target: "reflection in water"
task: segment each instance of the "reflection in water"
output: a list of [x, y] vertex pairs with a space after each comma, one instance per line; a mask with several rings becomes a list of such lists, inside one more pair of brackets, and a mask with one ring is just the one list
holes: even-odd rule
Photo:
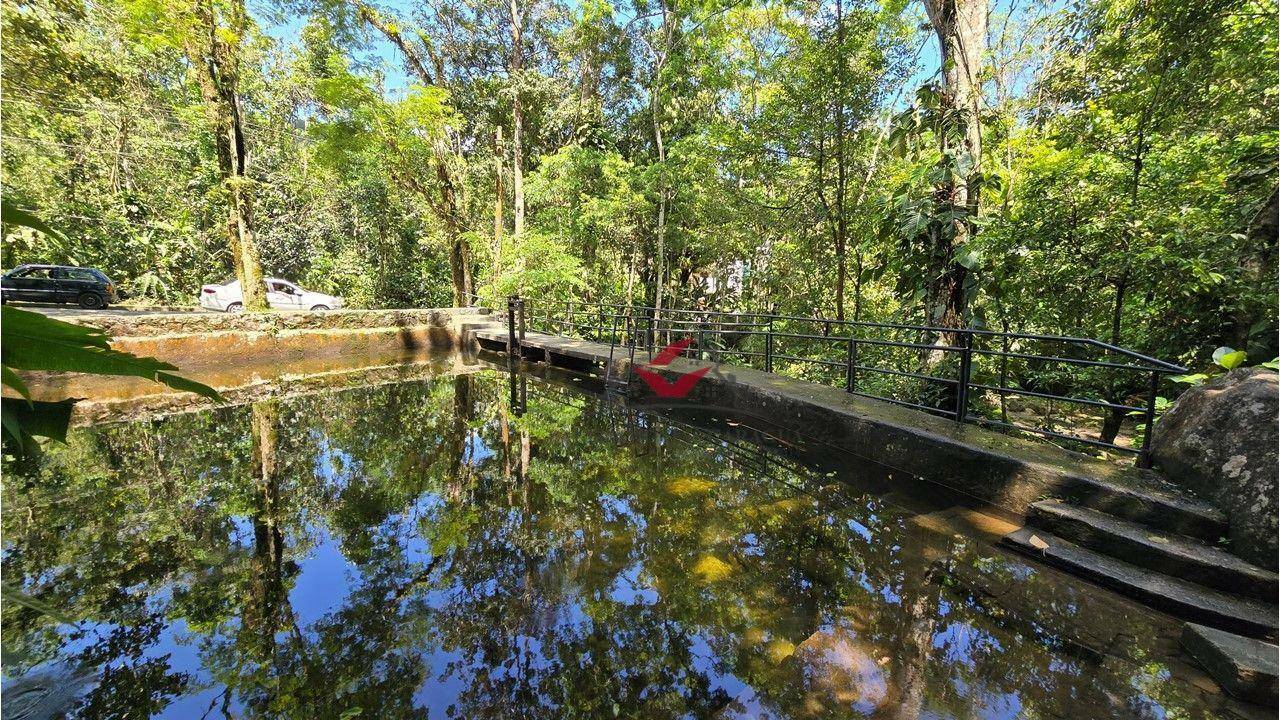
[[80, 621], [72, 626], [10, 603], [3, 610], [6, 681], [60, 668], [89, 669], [97, 680], [66, 696], [77, 717], [495, 718], [1006, 717], [1214, 716], [1221, 700], [1189, 685], [1170, 661], [1162, 623], [1110, 596], [1031, 568], [972, 538], [922, 529], [916, 513], [929, 511], [882, 473], [866, 467], [822, 467], [766, 444], [740, 424], [645, 414], [542, 381], [515, 381], [488, 373], [311, 395], [150, 421], [84, 427], [37, 462], [7, 466], [4, 493], [4, 577]]

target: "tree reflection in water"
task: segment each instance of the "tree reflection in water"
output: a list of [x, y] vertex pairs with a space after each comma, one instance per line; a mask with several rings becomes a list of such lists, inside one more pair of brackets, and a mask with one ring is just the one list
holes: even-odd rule
[[[3, 611], [7, 679], [53, 663], [91, 667], [99, 681], [79, 699], [74, 716], [350, 718], [741, 717], [1097, 717], [1176, 710], [1187, 717], [1213, 716], [1216, 701], [1169, 674], [1156, 626], [1136, 612], [1108, 620], [1131, 637], [1123, 657], [1093, 651], [1073, 628], [1104, 602], [1051, 579], [979, 542], [920, 531], [908, 511], [871, 489], [886, 480], [867, 467], [833, 474], [767, 459], [725, 436], [540, 382], [531, 386], [523, 404], [502, 375], [489, 373], [342, 391], [79, 430], [37, 463], [7, 465], [4, 490], [5, 578], [82, 621], [72, 627], [9, 603]], [[967, 576], [1051, 598], [1039, 618], [1020, 617], [995, 595], [957, 581]]]

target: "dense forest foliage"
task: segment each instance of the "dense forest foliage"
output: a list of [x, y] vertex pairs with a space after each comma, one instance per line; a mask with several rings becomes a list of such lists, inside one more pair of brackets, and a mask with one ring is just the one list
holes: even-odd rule
[[1277, 31], [1274, 3], [1263, 0], [1077, 0], [1061, 4], [971, 0], [872, 3], [861, 0], [489, 0], [380, 4], [356, 0], [299, 0], [281, 3], [38, 0], [3, 4], [3, 191], [66, 232], [64, 239], [7, 227], [2, 263], [55, 262], [99, 266], [135, 298], [190, 305], [201, 283], [264, 272], [371, 307], [449, 305], [468, 292], [637, 302], [664, 307], [769, 308], [802, 316], [938, 322], [1095, 337], [1191, 365], [1222, 344], [1248, 350], [1251, 363], [1275, 356], [1276, 280]]

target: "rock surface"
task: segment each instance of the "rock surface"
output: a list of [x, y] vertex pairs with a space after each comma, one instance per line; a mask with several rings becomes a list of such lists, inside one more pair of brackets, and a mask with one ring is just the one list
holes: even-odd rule
[[1277, 646], [1262, 641], [1243, 637], [1189, 622], [1184, 628], [1181, 640], [1183, 646], [1227, 692], [1236, 697], [1263, 705], [1274, 707], [1277, 699]]
[[1280, 441], [1277, 373], [1261, 369], [1238, 369], [1184, 393], [1156, 425], [1152, 443], [1154, 465], [1165, 472], [1171, 481], [1214, 503], [1228, 518], [1232, 552], [1256, 564], [1273, 569], [1277, 568], [1277, 445]]

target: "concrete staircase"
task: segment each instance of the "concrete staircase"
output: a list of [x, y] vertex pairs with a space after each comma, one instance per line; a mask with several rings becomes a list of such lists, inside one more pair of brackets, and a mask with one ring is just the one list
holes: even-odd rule
[[1168, 507], [1153, 515], [1138, 505], [1106, 502], [1105, 498], [1084, 503], [1043, 500], [1029, 506], [1025, 526], [1004, 536], [1003, 543], [1028, 555], [1105, 586], [1185, 620], [1247, 636], [1275, 641], [1277, 633], [1277, 596], [1280, 580], [1276, 573], [1250, 564], [1214, 545], [1225, 532], [1225, 523], [1219, 512], [1183, 502], [1176, 513], [1185, 517], [1168, 517]]

